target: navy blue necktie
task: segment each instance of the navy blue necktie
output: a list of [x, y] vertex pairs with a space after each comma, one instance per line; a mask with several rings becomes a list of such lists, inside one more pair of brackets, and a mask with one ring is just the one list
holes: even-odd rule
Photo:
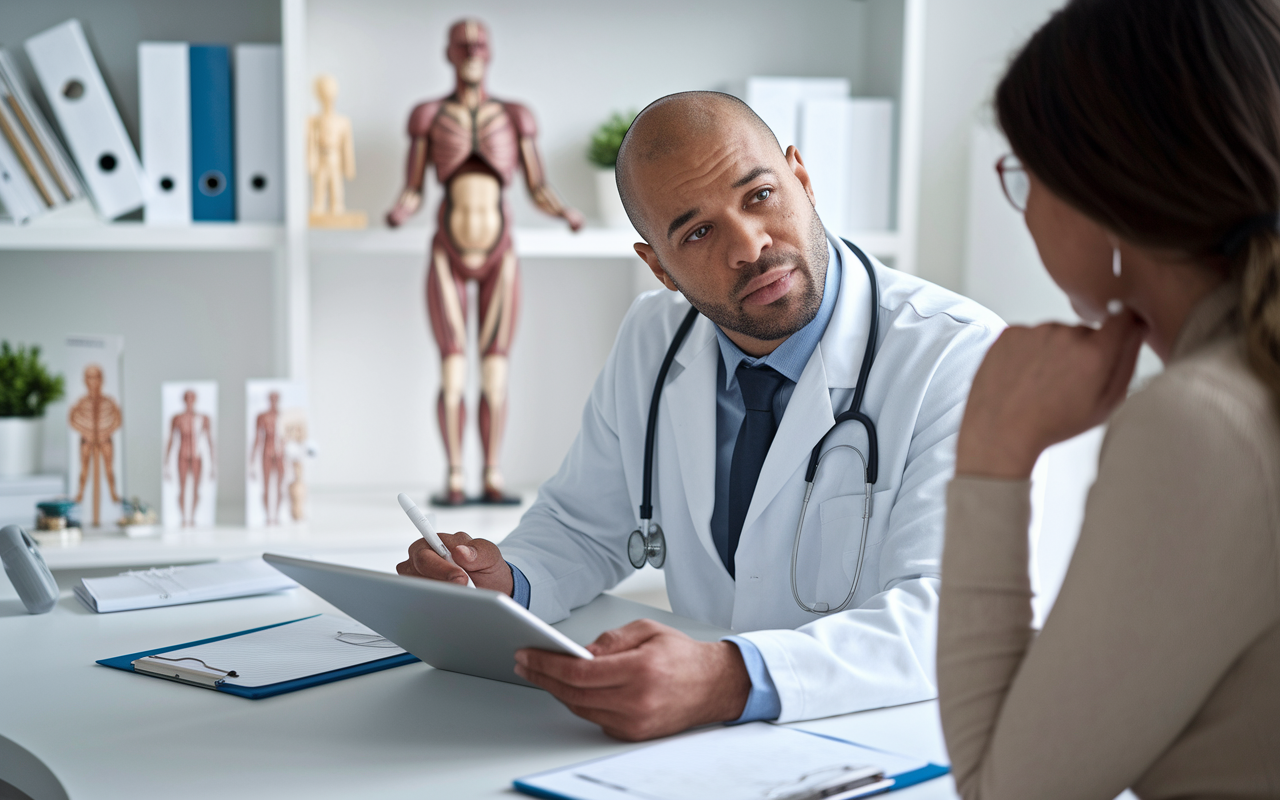
[[735, 574], [734, 558], [747, 512], [764, 462], [777, 430], [777, 423], [773, 411], [773, 397], [787, 378], [769, 367], [750, 368], [743, 361], [735, 371], [745, 408], [745, 415], [736, 440], [730, 467], [728, 509], [727, 552], [720, 554], [732, 578]]

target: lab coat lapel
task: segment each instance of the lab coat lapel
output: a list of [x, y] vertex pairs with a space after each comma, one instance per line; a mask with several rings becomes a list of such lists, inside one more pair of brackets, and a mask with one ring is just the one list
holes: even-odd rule
[[[689, 340], [680, 350], [662, 396], [665, 412], [674, 434], [674, 444], [686, 501], [696, 535], [710, 555], [720, 560], [709, 530], [714, 501], [716, 438], [716, 393], [717, 363], [720, 353], [712, 322], [701, 316], [690, 331]], [[676, 364], [680, 367], [679, 374], [674, 374]], [[669, 444], [661, 441], [658, 448]]]
[[813, 447], [834, 424], [834, 420], [821, 349], [816, 347], [787, 405], [786, 411], [761, 469], [749, 509], [744, 521], [743, 530], [747, 531], [786, 483], [806, 461]]
[[842, 264], [840, 291], [834, 311], [821, 341], [808, 362], [794, 391], [761, 471], [744, 524], [744, 532], [750, 527], [801, 465], [806, 464], [813, 447], [834, 425], [834, 413], [831, 405], [830, 390], [854, 388], [867, 340], [869, 318], [870, 287], [864, 266], [844, 242], [828, 233], [828, 238], [839, 251]]

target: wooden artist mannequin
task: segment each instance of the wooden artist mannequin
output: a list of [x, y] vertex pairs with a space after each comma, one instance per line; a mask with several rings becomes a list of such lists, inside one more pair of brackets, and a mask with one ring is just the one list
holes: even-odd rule
[[312, 203], [309, 218], [311, 227], [334, 228], [364, 228], [367, 221], [364, 212], [348, 212], [345, 207], [344, 180], [355, 179], [355, 164], [351, 122], [349, 118], [335, 113], [334, 106], [338, 92], [337, 82], [331, 75], [320, 75], [315, 82], [315, 93], [321, 105], [321, 113], [307, 119], [307, 162], [312, 181]]
[[532, 113], [520, 104], [495, 100], [486, 92], [485, 78], [490, 57], [488, 31], [481, 22], [467, 19], [450, 27], [446, 54], [456, 73], [456, 87], [449, 96], [419, 104], [411, 113], [408, 130], [411, 140], [404, 191], [385, 219], [396, 228], [421, 207], [426, 169], [432, 165], [445, 191], [430, 252], [426, 296], [432, 331], [441, 355], [441, 387], [436, 410], [448, 461], [446, 492], [432, 499], [436, 504], [453, 505], [465, 502], [462, 456], [462, 432], [465, 420], [463, 397], [466, 375], [466, 283], [477, 281], [481, 367], [479, 422], [485, 461], [483, 503], [519, 502], [504, 495], [500, 456], [507, 401], [508, 359], [519, 303], [518, 265], [511, 238], [511, 214], [505, 193], [519, 168], [538, 209], [563, 218], [574, 232], [581, 228], [584, 216], [563, 204], [547, 183], [535, 141], [536, 126]]

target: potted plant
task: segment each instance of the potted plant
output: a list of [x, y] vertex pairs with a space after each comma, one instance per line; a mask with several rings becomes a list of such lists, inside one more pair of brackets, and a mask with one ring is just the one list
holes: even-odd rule
[[617, 190], [615, 170], [618, 153], [622, 140], [636, 115], [634, 111], [625, 114], [616, 112], [598, 127], [592, 135], [588, 151], [588, 159], [596, 168], [597, 198], [600, 218], [607, 227], [630, 227], [628, 219]]
[[46, 406], [64, 396], [64, 380], [62, 376], [51, 375], [39, 361], [40, 347], [32, 345], [29, 349], [19, 345], [15, 351], [6, 340], [0, 343], [0, 478], [30, 475], [38, 470], [41, 427]]

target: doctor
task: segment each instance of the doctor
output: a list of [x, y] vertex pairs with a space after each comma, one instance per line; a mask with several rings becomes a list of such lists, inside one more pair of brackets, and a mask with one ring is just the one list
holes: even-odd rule
[[[634, 248], [666, 289], [636, 299], [584, 409], [582, 428], [560, 469], [501, 547], [460, 533], [445, 537], [459, 568], [415, 541], [399, 573], [465, 583], [464, 568], [478, 586], [506, 592], [546, 621], [558, 621], [629, 575], [628, 536], [637, 527], [641, 502], [646, 430], [655, 378], [691, 302], [701, 313], [675, 353], [659, 402], [653, 470], [653, 520], [665, 529], [667, 590], [674, 612], [738, 632], [719, 643], [700, 643], [657, 623], [643, 620], [604, 634], [592, 646], [593, 662], [529, 649], [518, 653], [516, 671], [616, 738], [644, 740], [709, 722], [812, 718], [936, 697], [934, 657], [946, 482], [952, 477], [955, 441], [971, 379], [1003, 323], [986, 309], [916, 278], [874, 264], [879, 291], [877, 346], [861, 409], [878, 427], [879, 463], [865, 543], [862, 538], [868, 434], [860, 424], [846, 421], [827, 437], [801, 535], [792, 585], [792, 548], [801, 512], [810, 453], [853, 399], [871, 324], [872, 284], [857, 253], [823, 230], [808, 174], [794, 146], [783, 152], [767, 126], [740, 100], [720, 93], [690, 92], [661, 98], [639, 114], [625, 140], [617, 162], [619, 187], [632, 222], [645, 240]], [[861, 561], [858, 587], [846, 609], [837, 612], [853, 585]]]

